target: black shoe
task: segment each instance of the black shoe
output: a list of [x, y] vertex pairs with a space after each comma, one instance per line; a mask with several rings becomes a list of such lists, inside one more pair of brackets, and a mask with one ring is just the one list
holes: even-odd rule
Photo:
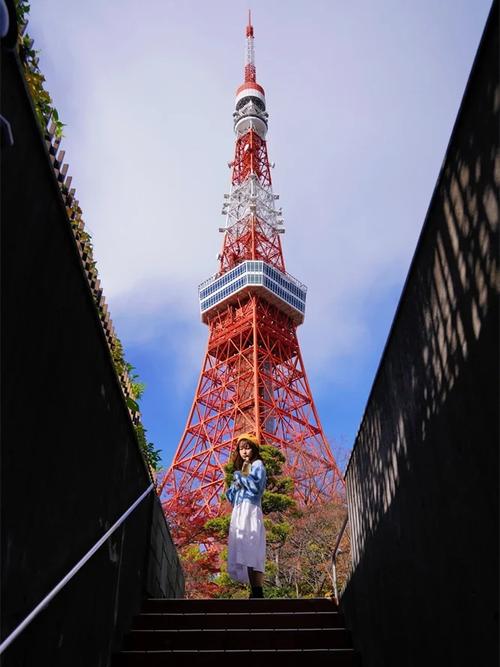
[[253, 587], [252, 586], [251, 591], [249, 598], [257, 598], [261, 599], [264, 598], [263, 592], [263, 588], [261, 587]]

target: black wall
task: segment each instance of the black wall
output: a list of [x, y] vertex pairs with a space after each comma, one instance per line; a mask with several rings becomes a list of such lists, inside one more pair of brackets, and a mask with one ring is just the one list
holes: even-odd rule
[[353, 572], [341, 600], [365, 667], [411, 666], [430, 664], [483, 666], [497, 664], [498, 643], [498, 379], [499, 375], [498, 298], [498, 190], [500, 175], [497, 150], [500, 97], [498, 78], [498, 3], [494, 5], [475, 62], [395, 318], [360, 427], [346, 475], [353, 554]]
[[[1, 493], [2, 547], [1, 578], [2, 639], [18, 624], [152, 482], [141, 454], [43, 140], [26, 91], [17, 55], [2, 45], [2, 113], [11, 124], [15, 142], [12, 147], [2, 146], [2, 424]], [[107, 665], [111, 652], [117, 648], [144, 596], [182, 596], [184, 578], [157, 499], [152, 492], [112, 537], [4, 654], [0, 664], [10, 667], [39, 665], [83, 667]], [[96, 156], [96, 179], [103, 179]]]

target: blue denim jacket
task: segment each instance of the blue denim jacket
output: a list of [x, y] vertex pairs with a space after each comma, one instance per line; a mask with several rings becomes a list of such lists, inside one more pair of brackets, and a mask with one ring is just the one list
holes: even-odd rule
[[233, 506], [240, 504], [244, 500], [248, 500], [255, 505], [260, 505], [262, 496], [266, 486], [266, 471], [263, 463], [260, 459], [251, 463], [251, 471], [246, 477], [240, 471], [236, 471], [233, 476], [233, 481], [226, 493], [226, 497]]

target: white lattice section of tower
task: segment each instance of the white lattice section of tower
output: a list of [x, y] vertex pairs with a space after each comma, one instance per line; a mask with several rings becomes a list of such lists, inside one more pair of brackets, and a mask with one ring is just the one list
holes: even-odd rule
[[255, 214], [261, 223], [267, 227], [269, 234], [282, 233], [284, 224], [281, 208], [277, 209], [275, 203], [279, 196], [273, 193], [272, 188], [263, 186], [255, 175], [251, 175], [243, 184], [232, 187], [230, 194], [224, 196], [222, 214], [226, 216], [226, 226], [224, 230], [235, 225], [244, 224], [250, 214]]

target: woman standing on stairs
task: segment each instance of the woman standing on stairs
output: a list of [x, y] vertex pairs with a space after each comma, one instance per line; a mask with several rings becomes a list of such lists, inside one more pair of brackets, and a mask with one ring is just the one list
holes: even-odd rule
[[232, 483], [226, 493], [227, 498], [233, 506], [229, 531], [228, 546], [228, 574], [235, 580], [245, 583], [250, 583], [251, 589], [250, 598], [263, 598], [263, 586], [266, 546], [266, 538], [261, 505], [261, 499], [266, 486], [266, 471], [259, 452], [259, 442], [256, 436], [248, 432], [239, 436], [232, 461], [235, 469]]

